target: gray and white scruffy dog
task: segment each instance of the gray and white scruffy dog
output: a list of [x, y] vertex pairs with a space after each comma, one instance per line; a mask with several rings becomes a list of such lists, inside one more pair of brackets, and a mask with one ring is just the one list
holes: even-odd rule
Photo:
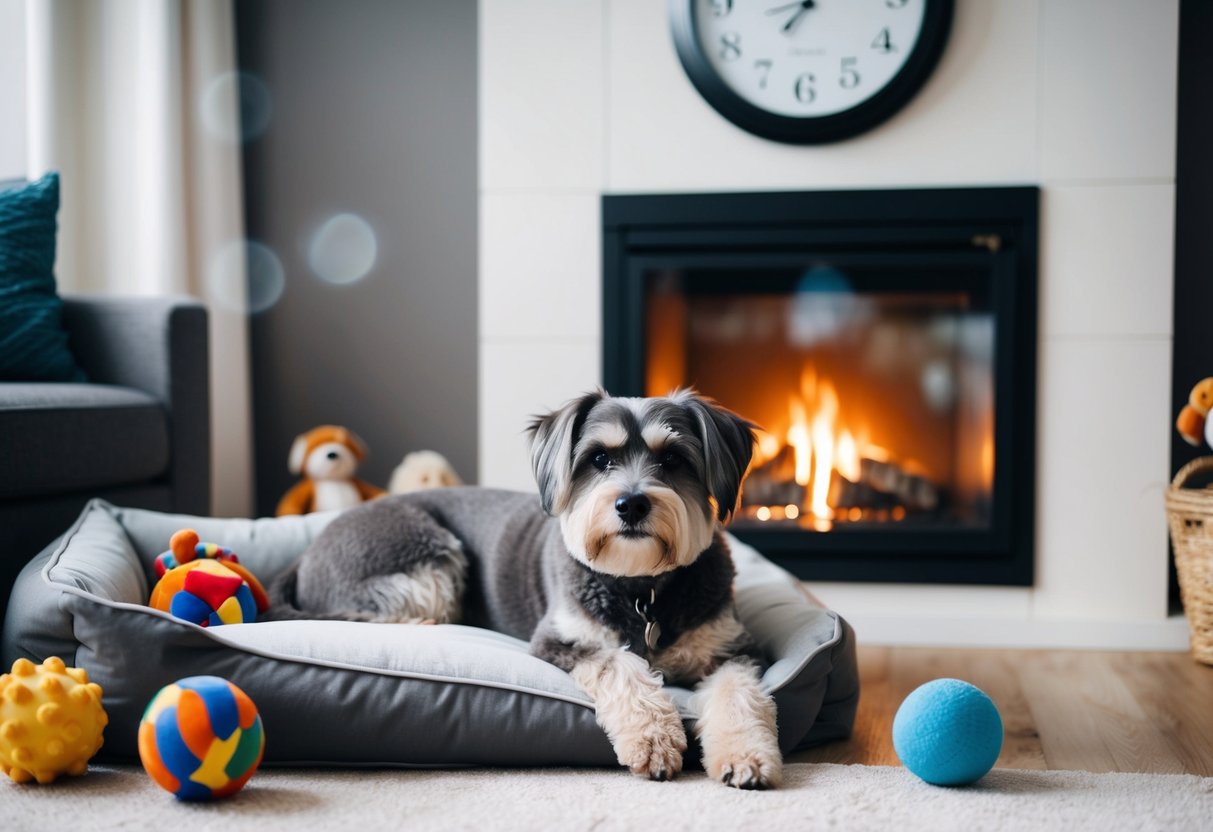
[[701, 715], [695, 727], [708, 775], [736, 788], [765, 788], [779, 783], [781, 768], [774, 701], [761, 690], [752, 645], [733, 608], [733, 561], [718, 528], [735, 510], [753, 446], [753, 424], [687, 389], [659, 398], [616, 398], [597, 390], [530, 424], [531, 459], [541, 496], [479, 488], [442, 489], [388, 497], [352, 509], [335, 519], [270, 591], [280, 617], [334, 617], [381, 621], [456, 621], [495, 629], [529, 641], [533, 653], [565, 670], [594, 700], [598, 722], [609, 736], [621, 764], [653, 779], [666, 780], [680, 771], [687, 740], [677, 709], [662, 687], [664, 681], [695, 685]]

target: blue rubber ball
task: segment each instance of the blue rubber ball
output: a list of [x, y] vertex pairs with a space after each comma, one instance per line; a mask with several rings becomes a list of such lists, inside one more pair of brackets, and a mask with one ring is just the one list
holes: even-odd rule
[[944, 786], [970, 784], [981, 778], [992, 768], [1000, 752], [1003, 739], [1003, 725], [999, 712], [990, 698], [978, 688], [962, 680], [946, 678], [932, 681], [917, 688], [903, 701], [895, 716], [893, 724], [893, 742], [896, 753], [906, 768], [928, 783]]

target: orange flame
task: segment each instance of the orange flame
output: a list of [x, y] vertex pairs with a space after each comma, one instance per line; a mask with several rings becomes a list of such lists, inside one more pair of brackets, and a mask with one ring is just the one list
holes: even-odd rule
[[850, 482], [859, 482], [861, 458], [888, 460], [890, 452], [871, 443], [869, 439], [870, 432], [867, 423], [852, 426], [844, 423], [837, 389], [828, 378], [819, 378], [813, 365], [805, 365], [801, 374], [799, 395], [789, 395], [787, 402], [788, 423], [782, 434], [760, 433], [754, 463], [763, 464], [772, 460], [786, 448], [791, 450], [792, 478], [806, 490], [803, 506], [780, 507], [778, 512], [792, 519], [803, 513], [808, 523], [827, 529], [836, 512], [830, 502], [833, 471]]
[[838, 398], [833, 386], [828, 380], [821, 383], [820, 396], [812, 422], [811, 433], [814, 454], [813, 465], [813, 479], [810, 495], [810, 511], [816, 517], [828, 520], [832, 518], [833, 512], [828, 503], [831, 473], [834, 467], [836, 445], [835, 434], [835, 424], [838, 412]]
[[801, 401], [795, 398], [789, 398], [789, 410], [791, 423], [787, 433], [787, 443], [794, 451], [795, 466], [794, 481], [800, 485], [808, 487], [811, 480], [811, 467], [812, 449], [807, 416], [804, 405]]

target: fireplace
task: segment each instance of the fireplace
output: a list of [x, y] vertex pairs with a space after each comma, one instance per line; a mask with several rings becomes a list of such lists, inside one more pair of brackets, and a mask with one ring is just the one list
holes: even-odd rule
[[755, 455], [731, 531], [800, 576], [808, 579], [1030, 585], [1032, 581], [1036, 308], [1037, 188], [1001, 188], [744, 194], [604, 196], [604, 379], [607, 389], [619, 395], [658, 395], [690, 384], [760, 425]]

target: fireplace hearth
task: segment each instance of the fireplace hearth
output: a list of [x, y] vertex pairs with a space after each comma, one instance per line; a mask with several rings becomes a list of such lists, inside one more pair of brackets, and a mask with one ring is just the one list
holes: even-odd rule
[[755, 454], [732, 531], [802, 578], [837, 580], [1028, 585], [1032, 583], [1036, 305], [1037, 188], [996, 188], [785, 193], [604, 196], [604, 379], [608, 389], [619, 395], [659, 395], [690, 384], [760, 425]]

